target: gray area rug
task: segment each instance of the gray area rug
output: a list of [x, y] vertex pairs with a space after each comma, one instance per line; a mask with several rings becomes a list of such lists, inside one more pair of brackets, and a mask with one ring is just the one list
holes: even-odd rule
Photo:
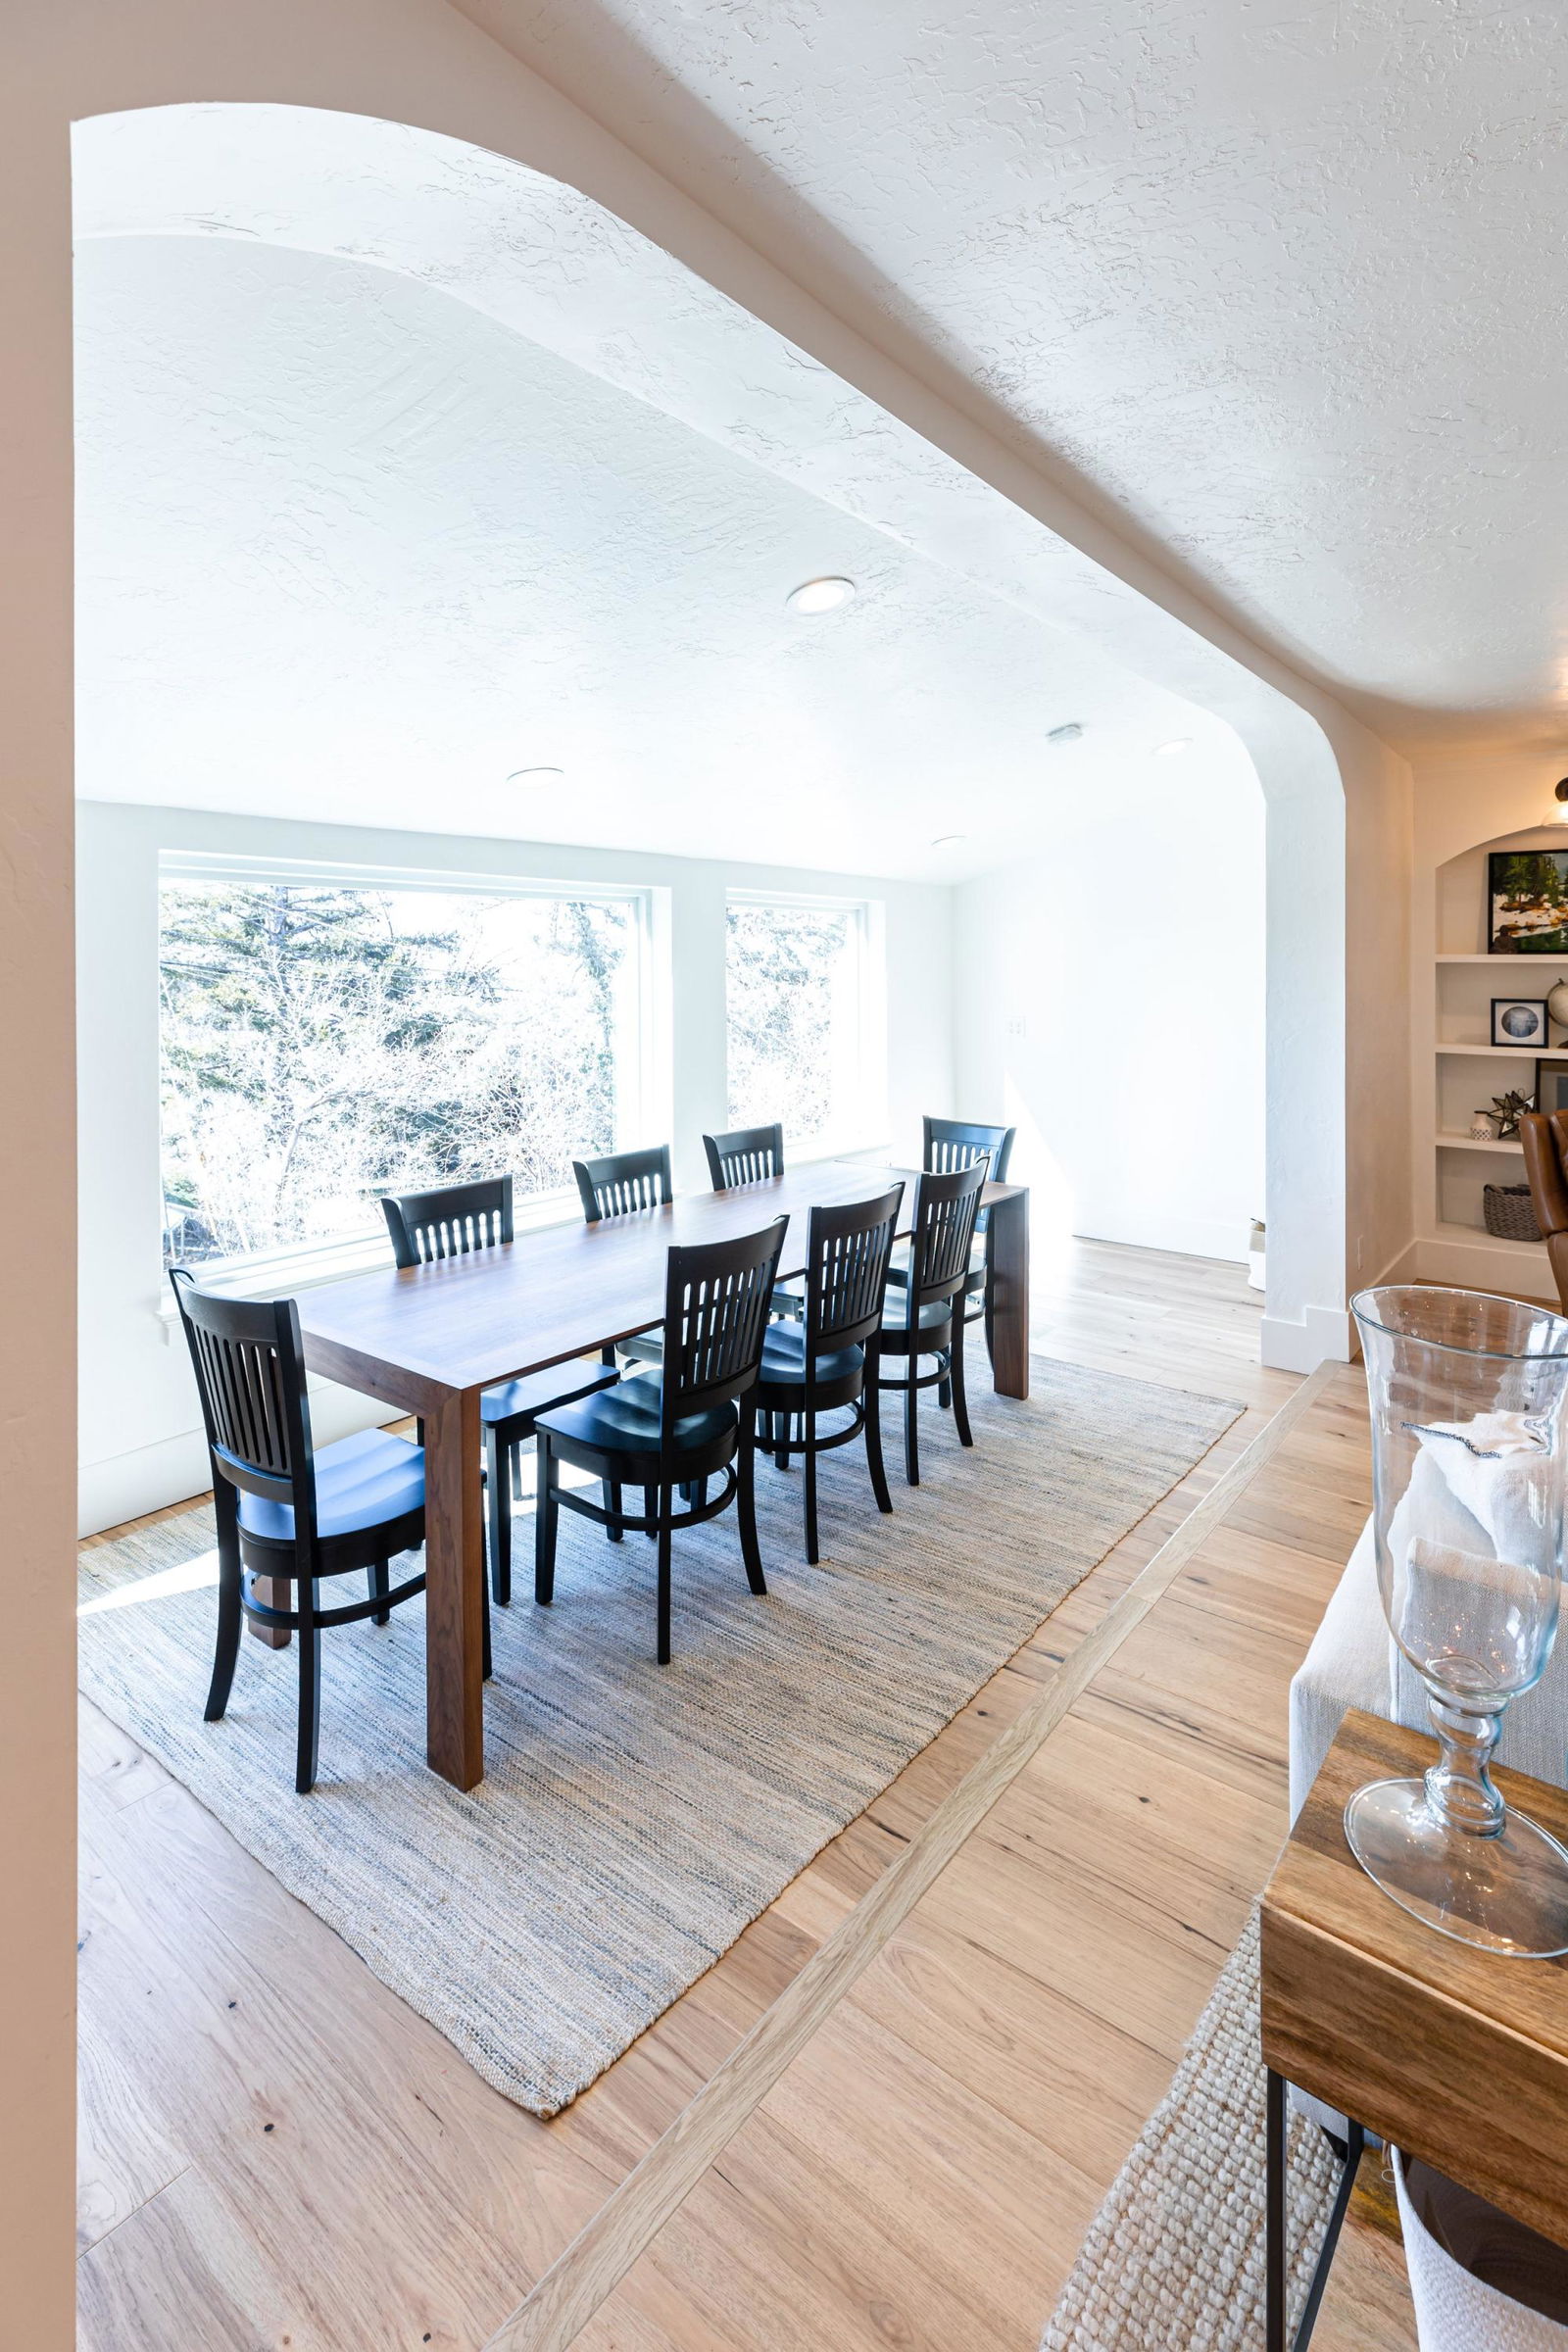
[[[1264, 2343], [1264, 2191], [1265, 2076], [1259, 2047], [1258, 1919], [1255, 1909], [1187, 2046], [1169, 2091], [1143, 2132], [1102, 2205], [1042, 2341], [1041, 2352], [1253, 2352]], [[1333, 2198], [1338, 2170], [1321, 2129], [1304, 2116], [1291, 2115], [1288, 2224], [1293, 2258], [1288, 2292], [1289, 2328], [1294, 2336]]]
[[567, 2104], [719, 1956], [824, 1844], [859, 1813], [1238, 1416], [1236, 1404], [1036, 1359], [1029, 1401], [977, 1396], [972, 1452], [958, 1448], [949, 1416], [922, 1404], [922, 1487], [904, 1487], [887, 1417], [894, 1516], [876, 1513], [858, 1445], [821, 1461], [822, 1563], [803, 1562], [800, 1475], [758, 1463], [759, 1519], [768, 1596], [749, 1593], [730, 1513], [676, 1540], [673, 1664], [654, 1663], [654, 1546], [638, 1535], [613, 1547], [590, 1524], [563, 1511], [554, 1607], [532, 1604], [532, 1515], [516, 1519], [514, 1606], [494, 1613], [494, 1676], [485, 1696], [486, 1780], [462, 1795], [423, 1764], [423, 1601], [325, 1637], [319, 1784], [308, 1798], [292, 1792], [295, 1657], [245, 1640], [226, 1720], [202, 1723], [215, 1622], [213, 1520], [205, 1505], [82, 1555], [81, 1687], [502, 2091], [541, 2115]]

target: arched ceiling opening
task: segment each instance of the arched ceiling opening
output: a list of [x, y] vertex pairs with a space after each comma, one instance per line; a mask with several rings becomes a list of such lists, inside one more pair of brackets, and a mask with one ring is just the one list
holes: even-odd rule
[[[1227, 724], [1049, 616], [999, 521], [958, 467], [583, 197], [509, 160], [401, 125], [289, 108], [191, 108], [94, 120], [76, 134], [80, 787], [86, 795], [957, 879], [1056, 839], [1072, 810], [1248, 757]], [[819, 573], [847, 573], [859, 592], [844, 611], [806, 620], [785, 609], [789, 590]], [[1067, 721], [1085, 729], [1069, 748], [1046, 740]], [[1182, 760], [1155, 759], [1172, 737], [1193, 742]]]

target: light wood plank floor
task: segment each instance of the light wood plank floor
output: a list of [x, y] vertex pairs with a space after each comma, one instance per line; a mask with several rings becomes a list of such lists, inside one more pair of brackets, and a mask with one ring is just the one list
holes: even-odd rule
[[[541, 2124], [490, 2090], [133, 1743], [86, 1707], [83, 1734], [81, 2344], [84, 2352], [205, 2352], [208, 2346], [340, 2352], [408, 2345], [476, 2352], [1004, 1728], [1012, 1723], [1297, 1384], [1255, 1364], [1259, 1305], [1236, 1267], [1085, 1243], [1037, 1300], [1037, 1346], [1063, 1358], [1245, 1400], [1246, 1416], [858, 1821], [818, 1857], [720, 1963], [562, 2117]], [[583, 2346], [959, 2351], [1033, 2347], [1092, 2214], [1168, 2075], [1285, 1832], [1285, 1691], [1369, 1503], [1365, 1410], [1358, 1371], [1334, 1381], [837, 2005], [577, 2339]], [[1350, 2225], [1315, 2340], [1328, 2352], [1403, 2352], [1414, 2341], [1397, 2249], [1360, 2217]]]

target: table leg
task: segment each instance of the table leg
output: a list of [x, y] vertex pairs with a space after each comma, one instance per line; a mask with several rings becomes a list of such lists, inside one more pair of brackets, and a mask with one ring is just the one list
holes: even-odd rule
[[[291, 1580], [256, 1577], [253, 1581], [253, 1595], [261, 1604], [286, 1610], [294, 1608], [294, 1586]], [[287, 1627], [272, 1627], [246, 1619], [247, 1629], [251, 1637], [270, 1648], [280, 1649], [288, 1646], [293, 1637]]]
[[1286, 2283], [1288, 2256], [1286, 2238], [1287, 2086], [1284, 2078], [1269, 2068], [1266, 2074], [1265, 2192], [1265, 2352], [1287, 2352], [1286, 2320]]
[[484, 1560], [478, 1391], [453, 1393], [424, 1417], [426, 1475], [426, 1628], [427, 1759], [432, 1769], [464, 1790], [474, 1787], [483, 1777], [482, 1660]]
[[1023, 1398], [1029, 1395], [1029, 1255], [1028, 1192], [1022, 1191], [989, 1208], [987, 1232], [988, 1334], [992, 1355], [994, 1388], [998, 1394]]

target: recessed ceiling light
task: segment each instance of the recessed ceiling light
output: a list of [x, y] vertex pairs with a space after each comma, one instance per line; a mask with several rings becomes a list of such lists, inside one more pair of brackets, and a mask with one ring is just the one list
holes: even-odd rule
[[1082, 722], [1066, 722], [1049, 730], [1046, 738], [1047, 742], [1055, 745], [1064, 745], [1080, 739], [1085, 731]]
[[520, 768], [510, 773], [505, 780], [509, 783], [537, 783], [552, 782], [563, 778], [564, 772], [562, 767], [554, 765], [539, 765]]
[[1178, 755], [1190, 749], [1193, 739], [1189, 737], [1168, 739], [1155, 747], [1155, 756], [1166, 757]]
[[965, 841], [969, 838], [965, 833], [950, 833], [933, 839], [929, 845], [934, 848], [948, 846]]
[[812, 615], [838, 609], [852, 600], [857, 592], [855, 582], [843, 576], [826, 576], [805, 582], [792, 591], [786, 598], [787, 608], [796, 612]]

